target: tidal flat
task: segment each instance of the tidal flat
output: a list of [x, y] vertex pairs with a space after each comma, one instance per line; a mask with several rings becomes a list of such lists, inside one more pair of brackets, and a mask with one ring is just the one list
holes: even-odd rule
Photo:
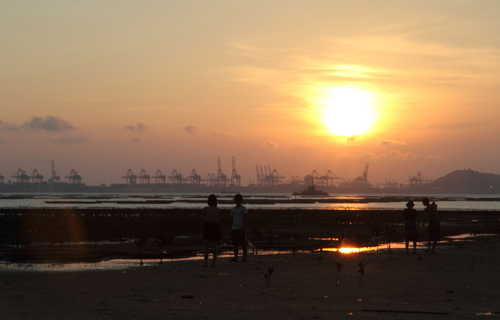
[[[267, 210], [253, 210], [247, 234], [251, 245], [248, 263], [229, 263], [229, 241], [221, 241], [220, 248], [222, 252], [215, 267], [204, 268], [199, 255], [203, 244], [201, 237], [202, 216], [198, 210], [157, 210], [84, 210], [56, 211], [51, 209], [32, 212], [3, 212], [4, 227], [10, 223], [17, 228], [13, 236], [4, 236], [0, 254], [2, 262], [0, 304], [3, 319], [155, 319], [165, 317], [184, 319], [204, 318], [209, 319], [305, 319], [358, 318], [385, 319], [389, 316], [406, 319], [436, 318], [475, 319], [479, 316], [499, 314], [500, 300], [500, 252], [499, 220], [496, 212], [441, 212], [443, 241], [438, 244], [436, 255], [427, 253], [421, 242], [415, 255], [406, 255], [401, 246], [403, 231], [401, 211]], [[357, 251], [347, 254], [334, 250], [346, 245], [359, 248], [377, 243], [381, 250]], [[171, 243], [159, 248], [155, 236], [158, 230], [176, 234]], [[141, 249], [134, 240], [148, 229], [147, 243]], [[426, 241], [426, 227], [419, 221], [419, 241]], [[269, 282], [265, 279], [270, 267], [274, 270]], [[221, 223], [225, 232], [229, 228], [224, 218]], [[460, 241], [461, 234], [468, 234], [468, 241]], [[340, 262], [343, 266], [338, 276], [336, 267]], [[359, 266], [361, 262], [365, 265], [362, 277]], [[106, 229], [118, 225], [124, 228]]]

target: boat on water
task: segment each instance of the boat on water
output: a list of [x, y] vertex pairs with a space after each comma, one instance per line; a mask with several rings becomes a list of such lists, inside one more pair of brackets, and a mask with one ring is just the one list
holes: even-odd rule
[[294, 192], [293, 193], [292, 195], [297, 195], [314, 196], [329, 196], [329, 194], [325, 192], [320, 190], [316, 190], [316, 188], [313, 184], [312, 186], [309, 186], [306, 190]]

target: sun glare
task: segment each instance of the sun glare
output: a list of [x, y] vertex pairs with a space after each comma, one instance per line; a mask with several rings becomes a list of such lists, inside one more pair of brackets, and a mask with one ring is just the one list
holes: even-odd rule
[[334, 87], [325, 89], [318, 102], [319, 106], [322, 111], [322, 120], [330, 134], [341, 136], [349, 136], [365, 134], [370, 130], [374, 120], [373, 99], [370, 93], [359, 89], [347, 87]]

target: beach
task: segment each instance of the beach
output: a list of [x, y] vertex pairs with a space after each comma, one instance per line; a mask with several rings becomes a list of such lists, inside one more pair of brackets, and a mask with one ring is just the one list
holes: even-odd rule
[[[438, 245], [437, 254], [431, 254], [419, 249], [416, 255], [407, 255], [401, 250], [343, 254], [335, 252], [298, 252], [294, 259], [293, 254], [249, 255], [247, 263], [231, 263], [227, 257], [218, 259], [216, 267], [203, 267], [203, 260], [166, 261], [161, 265], [157, 264], [112, 270], [68, 272], [0, 272], [0, 308], [3, 319], [238, 319], [342, 319], [346, 318], [387, 319], [423, 319], [434, 318], [475, 319], [484, 314], [500, 312], [500, 237], [491, 235], [464, 242], [444, 242]], [[344, 263], [335, 288], [336, 270], [334, 261]], [[366, 264], [361, 282], [358, 263], [362, 261]], [[274, 268], [269, 286], [265, 278], [270, 267]]]

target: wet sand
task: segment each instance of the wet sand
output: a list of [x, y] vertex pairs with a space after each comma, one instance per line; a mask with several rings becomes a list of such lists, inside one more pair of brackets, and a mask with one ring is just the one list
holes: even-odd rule
[[[473, 242], [461, 242], [446, 248], [438, 247], [438, 254], [432, 255], [421, 250], [415, 255], [407, 255], [400, 250], [345, 255], [337, 253], [298, 253], [295, 260], [291, 254], [249, 256], [248, 263], [230, 263], [227, 258], [218, 259], [216, 267], [202, 267], [203, 261], [189, 261], [165, 262], [160, 266], [139, 266], [123, 270], [67, 272], [0, 272], [0, 305], [1, 319], [255, 319], [443, 319], [473, 319], [482, 318], [476, 313], [500, 313], [500, 236], [484, 236]], [[344, 261], [345, 265], [340, 274], [338, 286], [335, 287], [336, 269], [331, 265], [332, 261]], [[368, 263], [359, 288], [358, 264], [361, 260]], [[269, 267], [275, 267], [269, 287], [264, 277]]]

